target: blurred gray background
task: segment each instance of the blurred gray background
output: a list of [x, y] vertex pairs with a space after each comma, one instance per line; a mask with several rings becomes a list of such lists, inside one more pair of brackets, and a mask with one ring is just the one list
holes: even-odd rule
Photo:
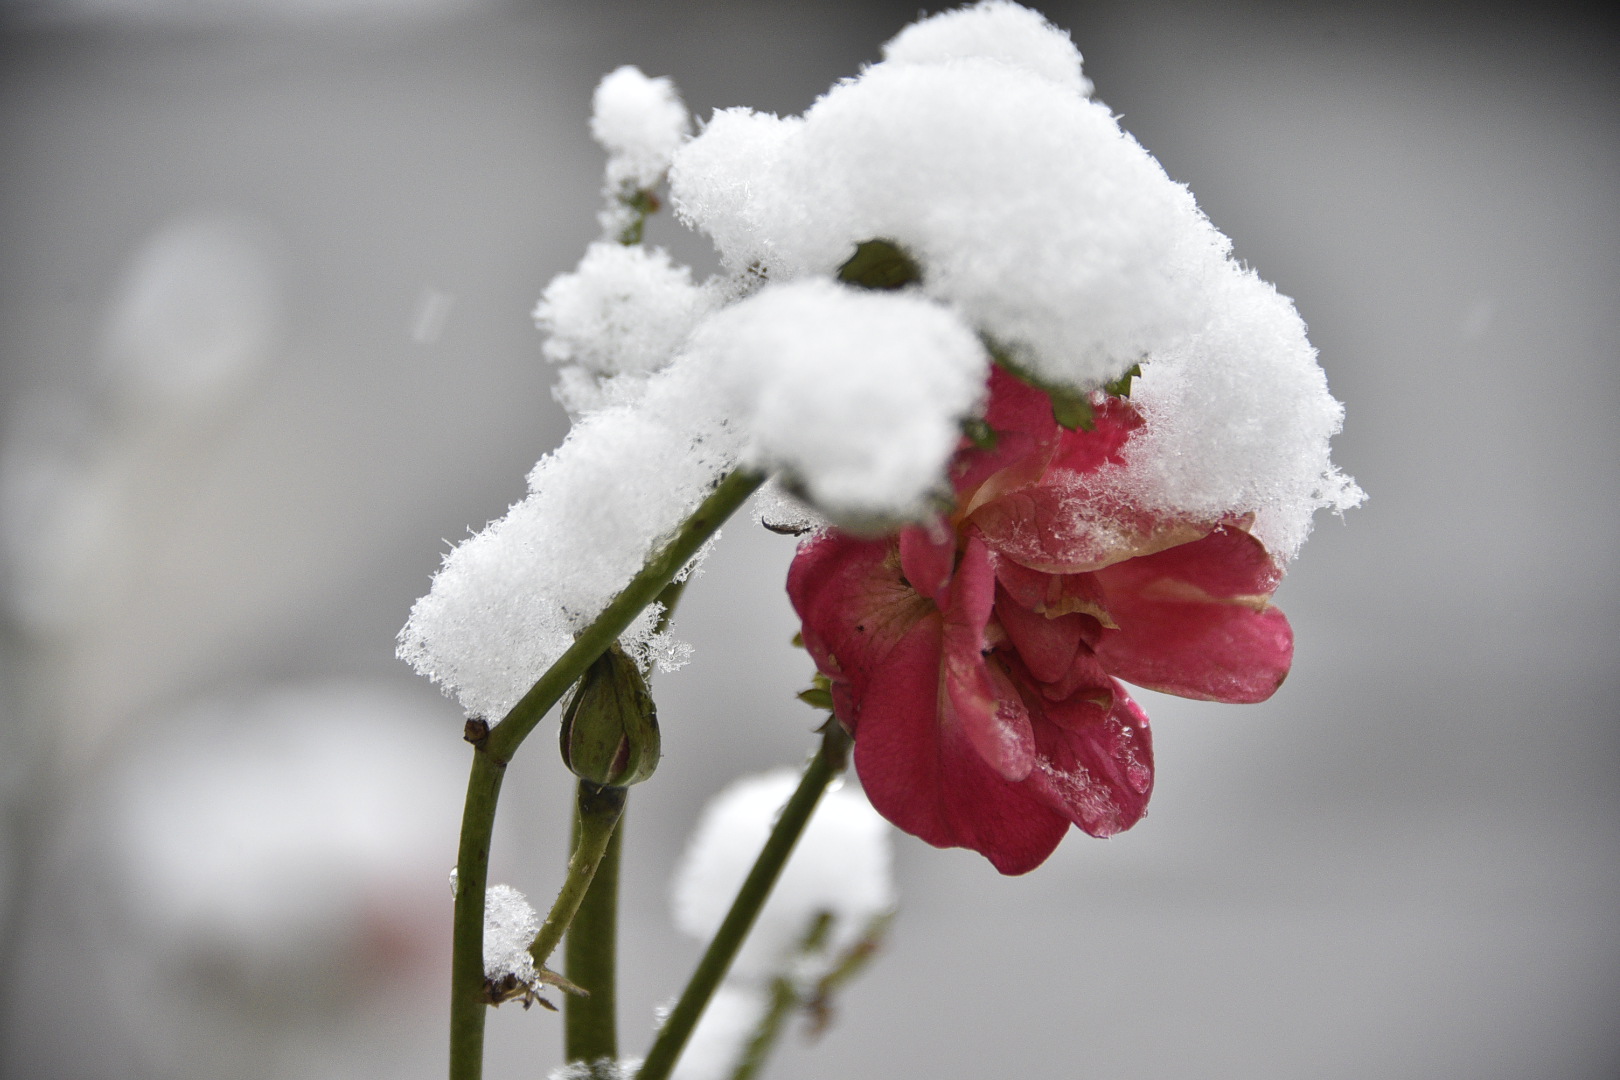
[[[528, 311], [593, 236], [601, 159], [585, 129], [594, 81], [623, 62], [673, 77], [698, 117], [732, 104], [797, 113], [917, 13], [912, 3], [503, 3], [462, 0], [81, 0], [9, 5], [0, 16], [0, 540], [6, 605], [0, 648], [0, 1072], [11, 1078], [432, 1077], [442, 1073], [450, 870], [465, 758], [458, 711], [392, 658], [394, 635], [447, 545], [521, 496], [526, 469], [565, 431]], [[1271, 703], [1241, 709], [1145, 695], [1157, 730], [1158, 788], [1149, 819], [1107, 844], [1075, 834], [1033, 875], [1004, 880], [976, 855], [896, 841], [903, 908], [890, 944], [818, 1044], [790, 1037], [773, 1077], [1330, 1078], [1609, 1078], [1620, 1074], [1620, 804], [1615, 795], [1620, 272], [1620, 52], [1609, 24], [1580, 10], [1541, 6], [1112, 2], [1045, 4], [1081, 47], [1098, 92], [1264, 275], [1297, 301], [1349, 418], [1336, 455], [1372, 497], [1345, 522], [1324, 519], [1278, 596], [1299, 638], [1293, 676]], [[667, 758], [631, 802], [625, 895], [623, 1041], [634, 1052], [696, 957], [665, 912], [668, 875], [704, 799], [733, 776], [801, 759], [815, 717], [791, 699], [809, 673], [781, 586], [792, 543], [738, 521], [687, 596], [679, 625], [697, 659], [658, 684]], [[547, 725], [511, 768], [493, 873], [544, 903], [559, 880], [567, 790]], [[491, 1017], [490, 1076], [540, 1076], [558, 1059], [558, 1019], [508, 1006]], [[650, 237], [707, 270], [706, 246], [663, 219]]]

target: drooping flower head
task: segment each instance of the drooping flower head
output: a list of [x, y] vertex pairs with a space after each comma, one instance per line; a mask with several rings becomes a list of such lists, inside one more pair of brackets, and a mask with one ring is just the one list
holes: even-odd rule
[[1257, 702], [1271, 695], [1289, 670], [1293, 638], [1287, 620], [1268, 602], [1282, 572], [1241, 520], [1199, 520], [1124, 508], [1098, 479], [1117, 466], [1142, 419], [1128, 401], [1114, 397], [1098, 408], [1092, 430], [1065, 430], [1054, 420], [1047, 396], [998, 369], [992, 376], [987, 422], [996, 437], [994, 450], [964, 444], [952, 466], [956, 508], [940, 519], [876, 541], [828, 530], [804, 543], [789, 574], [789, 593], [803, 621], [805, 645], [831, 683], [836, 715], [856, 735], [855, 764], [872, 802], [891, 822], [933, 844], [978, 849], [1003, 873], [1027, 872], [1048, 857], [1071, 823], [1098, 837], [1128, 828], [1144, 814], [1154, 775], [1148, 720], [1119, 680], [1166, 692], [1226, 702]]

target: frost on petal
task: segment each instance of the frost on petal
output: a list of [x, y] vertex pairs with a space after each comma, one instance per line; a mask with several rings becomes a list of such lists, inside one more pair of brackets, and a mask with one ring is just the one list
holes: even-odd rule
[[[580, 419], [561, 446], [538, 463], [529, 478], [530, 494], [495, 522], [448, 553], [428, 595], [418, 600], [400, 637], [399, 655], [456, 696], [468, 713], [493, 720], [502, 717], [643, 566], [649, 553], [676, 530], [736, 460], [737, 444], [726, 421], [714, 414], [703, 371], [679, 360], [649, 379], [645, 393], [632, 403], [599, 410]], [[631, 655], [676, 660], [666, 643], [652, 644], [653, 620], [643, 619], [621, 640]]]
[[483, 940], [484, 971], [487, 979], [498, 981], [509, 976], [524, 986], [532, 986], [536, 978], [536, 968], [528, 950], [541, 926], [540, 917], [521, 892], [505, 884], [495, 884], [487, 888]]
[[1340, 513], [1361, 503], [1363, 492], [1332, 464], [1329, 442], [1342, 426], [1343, 408], [1332, 396], [1294, 304], [1253, 273], [1229, 263], [1218, 281], [1211, 318], [1201, 329], [1154, 355], [1144, 366], [1130, 398], [1147, 422], [1124, 449], [1125, 468], [1103, 474], [1109, 485], [1126, 499], [1147, 509], [1207, 520], [1254, 515], [1251, 531], [1274, 557], [1285, 562], [1295, 556], [1310, 530], [1313, 513], [1323, 507]]
[[813, 504], [841, 519], [891, 519], [926, 513], [930, 495], [948, 491], [944, 470], [960, 439], [960, 420], [974, 411], [982, 396], [989, 358], [975, 335], [948, 308], [916, 295], [866, 292], [819, 279], [769, 287], [710, 318], [695, 334], [691, 349], [713, 367], [721, 396], [747, 435], [745, 459], [764, 468], [785, 470]]
[[592, 136], [609, 152], [608, 185], [611, 193], [623, 187], [642, 189], [653, 187], [668, 168], [671, 158], [690, 127], [687, 111], [669, 78], [650, 78], [635, 67], [627, 64], [604, 76], [593, 95]]
[[891, 64], [941, 64], [966, 57], [997, 60], [1044, 77], [1079, 94], [1089, 95], [1092, 84], [1081, 75], [1082, 59], [1067, 33], [1056, 28], [1037, 12], [1006, 0], [986, 0], [973, 6], [939, 14], [910, 25], [883, 47], [884, 59]]
[[560, 382], [556, 396], [575, 414], [615, 401], [612, 393], [600, 385], [605, 378], [647, 376], [667, 365], [699, 319], [715, 305], [716, 291], [693, 284], [689, 268], [675, 265], [663, 250], [600, 242], [592, 244], [576, 269], [552, 279], [533, 314], [537, 323], [548, 335], [543, 354], [552, 362], [581, 369]]
[[[895, 902], [888, 828], [859, 791], [835, 787], [824, 795], [731, 970], [739, 978], [769, 979], [794, 954], [812, 921], [824, 911], [834, 918], [821, 953], [828, 958], [839, 956], [860, 939], [873, 919], [891, 910]], [[710, 802], [677, 870], [672, 893], [673, 918], [680, 931], [706, 940], [718, 927], [799, 778], [792, 770], [780, 770], [736, 782]]]

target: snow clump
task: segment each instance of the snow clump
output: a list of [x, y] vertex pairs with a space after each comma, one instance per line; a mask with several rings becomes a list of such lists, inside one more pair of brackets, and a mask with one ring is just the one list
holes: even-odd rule
[[[694, 511], [738, 457], [739, 445], [732, 428], [712, 410], [700, 364], [677, 362], [651, 377], [639, 399], [590, 412], [576, 423], [561, 446], [541, 459], [529, 476], [529, 495], [447, 555], [429, 593], [416, 602], [399, 641], [399, 655], [456, 696], [468, 714], [496, 720], [505, 714], [643, 566], [648, 553]], [[656, 605], [620, 638], [629, 654], [675, 667], [686, 650], [656, 630]]]
[[522, 892], [508, 885], [498, 884], [489, 887], [486, 892], [483, 944], [484, 969], [486, 978], [497, 982], [509, 976], [524, 986], [534, 986], [537, 980], [537, 973], [529, 948], [541, 928], [541, 919]]
[[603, 77], [593, 96], [593, 112], [590, 124], [592, 136], [610, 154], [605, 174], [610, 193], [647, 189], [657, 184], [669, 166], [670, 159], [690, 128], [687, 110], [669, 78], [649, 78], [633, 65], [625, 65]]
[[1092, 92], [1092, 84], [1082, 75], [1082, 58], [1067, 33], [1053, 26], [1039, 13], [1006, 0], [991, 0], [974, 6], [948, 11], [908, 26], [883, 47], [883, 56], [890, 65], [937, 64], [972, 58], [996, 60], [1046, 78], [1085, 97]]
[[770, 280], [832, 275], [866, 239], [885, 239], [899, 246], [921, 266], [921, 291], [951, 306], [1019, 368], [1047, 383], [1091, 391], [1202, 325], [1208, 314], [1208, 284], [1227, 255], [1228, 243], [1202, 216], [1190, 194], [1120, 128], [1106, 107], [1042, 75], [995, 60], [967, 56], [939, 63], [882, 63], [828, 91], [798, 122], [734, 115], [707, 128], [677, 153], [670, 174], [673, 204], [684, 221], [712, 236], [724, 263], [736, 272], [754, 266]]
[[748, 434], [742, 461], [765, 471], [781, 470], [816, 504], [844, 521], [924, 516], [929, 496], [949, 495], [944, 470], [961, 437], [960, 421], [981, 406], [990, 361], [981, 342], [949, 308], [917, 295], [855, 290], [821, 278], [772, 286], [718, 313], [699, 330], [691, 349], [714, 365], [716, 386], [726, 395], [727, 414]]
[[548, 336], [542, 351], [547, 359], [563, 367], [554, 395], [575, 416], [607, 404], [629, 401], [645, 387], [645, 377], [667, 365], [698, 321], [714, 307], [719, 297], [715, 289], [693, 284], [689, 267], [675, 265], [664, 250], [606, 242], [592, 243], [575, 271], [557, 276], [547, 287], [534, 313], [536, 323]]

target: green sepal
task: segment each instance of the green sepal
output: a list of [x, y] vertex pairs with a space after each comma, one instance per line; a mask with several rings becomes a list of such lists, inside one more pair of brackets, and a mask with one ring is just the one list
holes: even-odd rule
[[1103, 389], [1106, 394], [1114, 397], [1129, 398], [1131, 390], [1131, 379], [1141, 377], [1141, 363], [1134, 364], [1117, 379], [1103, 385]]
[[1053, 416], [1058, 424], [1068, 430], [1077, 430], [1091, 431], [1094, 427], [1094, 414], [1088, 395], [1061, 388], [1048, 388], [1047, 392], [1052, 404]]
[[818, 671], [812, 678], [812, 686], [796, 695], [798, 699], [814, 708], [823, 709], [831, 712], [834, 707], [832, 696], [830, 692], [831, 684], [830, 680], [825, 674]]
[[988, 452], [995, 450], [998, 443], [998, 437], [996, 431], [982, 418], [967, 418], [960, 423], [964, 436], [979, 450]]
[[819, 688], [811, 688], [800, 692], [796, 695], [798, 699], [813, 708], [829, 710], [833, 709], [833, 700], [829, 691]]
[[920, 281], [922, 276], [920, 266], [892, 240], [873, 239], [858, 244], [854, 253], [838, 270], [837, 279], [844, 283], [875, 290], [895, 290]]

